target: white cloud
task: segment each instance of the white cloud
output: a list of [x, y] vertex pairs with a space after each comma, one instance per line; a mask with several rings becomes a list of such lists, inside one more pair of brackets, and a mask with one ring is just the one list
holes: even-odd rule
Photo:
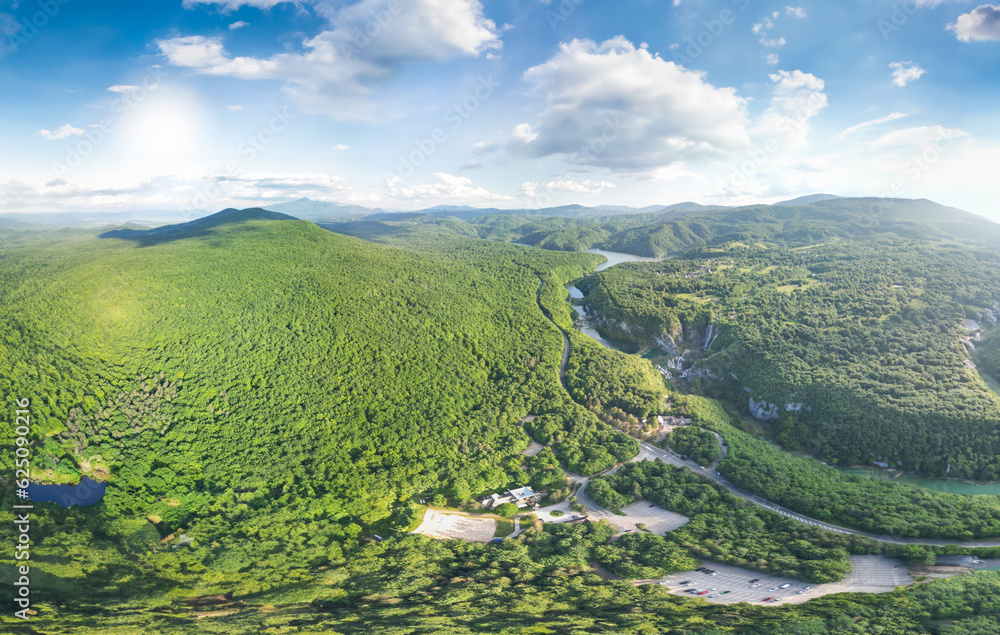
[[473, 150], [476, 155], [480, 156], [498, 151], [502, 148], [502, 143], [482, 141], [475, 144]]
[[772, 65], [776, 65], [779, 63], [780, 59], [779, 55], [775, 53], [771, 53], [766, 56], [766, 60], [767, 64]]
[[231, 112], [235, 112], [242, 111], [244, 107], [241, 105], [231, 105], [226, 108]]
[[385, 181], [385, 187], [389, 196], [400, 199], [414, 200], [431, 202], [447, 200], [452, 201], [483, 202], [490, 201], [513, 201], [511, 197], [496, 194], [475, 185], [469, 178], [457, 176], [445, 173], [435, 173], [438, 182], [431, 184], [423, 184], [410, 187], [399, 188], [401, 180], [398, 176], [391, 177]]
[[348, 150], [350, 146], [343, 144], [338, 144], [332, 147], [332, 149], [336, 151], [343, 151]]
[[932, 145], [935, 141], [946, 140], [953, 140], [963, 137], [967, 137], [969, 133], [960, 129], [951, 129], [938, 125], [933, 126], [922, 126], [898, 130], [887, 133], [869, 143], [868, 147], [879, 150], [888, 148], [911, 147], [923, 148]]
[[985, 4], [973, 9], [970, 13], [960, 15], [955, 24], [949, 24], [947, 28], [955, 33], [958, 40], [963, 42], [980, 41], [1000, 41], [1000, 5]]
[[570, 179], [561, 179], [563, 180], [551, 181], [546, 185], [547, 189], [554, 191], [561, 191], [590, 194], [599, 194], [606, 189], [617, 188], [616, 184], [606, 181], [596, 181], [588, 179], [583, 181], [577, 181]]
[[64, 139], [71, 136], [76, 136], [83, 135], [85, 131], [82, 129], [76, 128], [68, 124], [66, 124], [52, 131], [44, 129], [39, 131], [39, 135], [46, 139], [51, 141]]
[[[409, 62], [444, 61], [463, 56], [475, 56], [502, 47], [496, 25], [485, 17], [480, 0], [414, 0], [399, 4], [398, 12], [391, 14], [382, 0], [362, 0], [348, 6], [321, 2], [315, 9], [329, 21], [329, 27], [314, 37], [303, 40], [303, 53], [281, 53], [265, 59], [229, 56], [221, 38], [196, 35], [157, 41], [161, 52], [173, 65], [192, 68], [204, 74], [260, 80], [285, 81], [287, 91], [296, 97], [307, 111], [344, 119], [371, 118], [370, 107], [359, 100]], [[372, 16], [388, 16], [378, 20]]]
[[108, 87], [107, 91], [121, 94], [135, 92], [143, 90], [141, 87], [132, 85], [115, 85]]
[[[769, 37], [770, 30], [774, 28], [776, 19], [777, 21], [783, 14], [779, 11], [774, 11], [770, 15], [763, 18], [760, 22], [753, 24], [752, 31], [758, 38], [759, 43], [766, 48], [781, 48], [785, 46], [787, 42], [784, 37]], [[784, 14], [796, 18], [803, 19], [807, 17], [806, 8], [800, 7], [786, 6]], [[777, 57], [773, 54], [768, 54], [768, 64], [775, 64], [778, 62], [771, 60]]]
[[249, 23], [243, 20], [234, 22], [229, 25], [229, 30], [235, 30], [249, 26]]
[[835, 137], [838, 140], [844, 140], [847, 136], [865, 129], [877, 126], [896, 120], [907, 117], [908, 113], [894, 112], [884, 117], [864, 122], [851, 126], [844, 130]]
[[539, 135], [533, 130], [531, 125], [527, 123], [523, 123], [516, 125], [511, 136], [518, 141], [527, 144], [537, 139]]
[[783, 70], [769, 75], [774, 85], [769, 106], [762, 115], [759, 123], [752, 131], [757, 135], [769, 139], [780, 140], [780, 145], [787, 150], [807, 146], [808, 135], [811, 129], [811, 120], [827, 107], [828, 101], [824, 92], [825, 82], [814, 75], [797, 70], [791, 71]]
[[530, 94], [544, 97], [545, 107], [535, 124], [519, 124], [507, 147], [513, 153], [535, 158], [557, 154], [568, 155], [573, 162], [620, 169], [641, 170], [669, 164], [682, 159], [716, 156], [749, 146], [744, 100], [731, 88], [718, 88], [706, 82], [703, 73], [687, 70], [635, 46], [621, 35], [600, 44], [585, 39], [561, 44], [559, 52], [546, 62], [527, 70], [523, 78], [532, 85]]
[[183, 7], [187, 9], [193, 9], [200, 5], [216, 5], [221, 6], [224, 11], [233, 11], [244, 6], [252, 7], [260, 9], [269, 9], [280, 4], [301, 4], [296, 0], [183, 0]]
[[895, 62], [888, 64], [892, 71], [892, 83], [899, 87], [904, 87], [910, 82], [917, 80], [927, 72], [917, 64], [911, 61], [904, 62]]

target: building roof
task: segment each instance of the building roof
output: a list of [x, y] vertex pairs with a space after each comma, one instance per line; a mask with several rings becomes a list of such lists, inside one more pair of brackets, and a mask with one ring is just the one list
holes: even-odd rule
[[525, 486], [520, 488], [509, 491], [509, 494], [517, 500], [528, 498], [537, 495], [530, 487]]

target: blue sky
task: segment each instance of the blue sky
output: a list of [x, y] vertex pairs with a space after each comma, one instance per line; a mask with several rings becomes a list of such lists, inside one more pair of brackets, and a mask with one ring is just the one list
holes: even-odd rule
[[301, 197], [401, 210], [444, 204], [527, 208], [575, 203], [645, 206], [690, 200], [718, 204], [770, 202], [814, 192], [927, 198], [999, 219], [994, 173], [1000, 160], [1000, 6], [957, 0], [794, 2], [675, 0], [612, 3], [593, 0], [298, 0], [154, 0], [138, 3], [67, 0], [0, 0], [0, 205], [5, 212], [153, 209], [208, 210], [269, 204]]

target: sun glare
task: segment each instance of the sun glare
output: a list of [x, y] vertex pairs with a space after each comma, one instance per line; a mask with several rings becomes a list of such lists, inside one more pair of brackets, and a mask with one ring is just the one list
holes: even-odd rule
[[137, 106], [126, 126], [126, 150], [132, 160], [143, 162], [168, 159], [174, 161], [193, 156], [198, 150], [203, 134], [203, 127], [201, 109], [193, 98], [182, 94], [165, 93], [152, 95], [147, 102]]

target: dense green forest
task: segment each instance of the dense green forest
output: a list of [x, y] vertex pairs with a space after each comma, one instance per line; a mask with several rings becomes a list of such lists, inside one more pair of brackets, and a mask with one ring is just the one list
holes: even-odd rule
[[571, 353], [566, 369], [566, 385], [574, 401], [600, 412], [614, 407], [640, 419], [663, 413], [666, 391], [662, 377], [647, 360], [613, 350], [606, 349], [593, 340], [574, 331], [571, 335]]
[[[540, 276], [575, 277], [600, 260], [590, 254], [564, 254], [481, 241], [454, 243], [430, 255], [372, 245], [273, 213], [229, 211], [195, 223], [149, 231], [123, 229], [96, 238], [86, 232], [53, 232], [4, 250], [0, 266], [0, 395], [31, 398], [33, 477], [74, 483], [82, 473], [108, 479], [108, 491], [101, 504], [68, 512], [50, 505], [38, 511], [32, 528], [39, 597], [88, 582], [82, 596], [137, 595], [173, 589], [250, 592], [310, 579], [314, 568], [343, 557], [368, 532], [390, 532], [413, 523], [415, 499], [442, 496], [458, 500], [521, 483], [520, 462], [509, 462], [529, 441], [516, 422], [531, 411], [566, 425], [554, 446], [563, 462], [588, 473], [628, 458], [634, 443], [567, 398], [558, 377], [562, 340], [535, 305]], [[623, 453], [610, 455], [601, 440], [620, 436]], [[194, 539], [189, 547], [170, 549], [182, 533]], [[7, 504], [0, 520], [7, 536], [11, 517]], [[4, 454], [4, 480], [9, 484], [11, 455]]]
[[475, 237], [492, 240], [521, 243], [552, 250], [579, 251], [594, 247], [643, 256], [660, 257], [699, 247], [725, 244], [731, 242], [808, 245], [827, 240], [890, 235], [920, 240], [956, 240], [1000, 246], [1000, 227], [981, 217], [924, 199], [838, 198], [791, 205], [756, 205], [741, 207], [707, 207], [690, 203], [630, 213], [575, 206], [537, 210], [477, 210], [376, 214], [360, 219], [321, 221], [321, 225], [337, 232], [377, 242], [412, 244], [418, 240], [428, 243]]
[[971, 332], [960, 326], [968, 317], [986, 324], [1000, 297], [1000, 276], [994, 266], [995, 252], [888, 236], [870, 239], [849, 241], [834, 240], [805, 248], [749, 246], [737, 242], [718, 248], [700, 249], [661, 263], [630, 263], [585, 277], [577, 286], [587, 294], [584, 303], [603, 320], [597, 324], [610, 335], [665, 348], [703, 370], [694, 387], [751, 411], [750, 399], [757, 404], [756, 416], [773, 420], [776, 440], [788, 450], [803, 449], [829, 462], [860, 465], [879, 461], [908, 470], [990, 480], [1000, 476], [1000, 399], [969, 364]]
[[910, 485], [868, 479], [843, 473], [811, 459], [793, 456], [730, 426], [716, 426], [728, 442], [729, 454], [718, 468], [732, 483], [788, 508], [815, 518], [877, 534], [962, 540], [1000, 536], [1000, 497], [951, 494]]
[[722, 453], [718, 440], [714, 434], [700, 427], [679, 427], [672, 430], [668, 438], [668, 443], [678, 454], [688, 457], [700, 465], [708, 467], [718, 461]]
[[980, 217], [925, 200], [844, 198], [794, 205], [710, 209], [688, 204], [643, 214], [603, 214], [598, 210], [567, 212], [567, 216], [473, 211], [381, 217], [336, 225], [337, 230], [378, 241], [420, 244], [469, 235], [563, 250], [597, 247], [647, 256], [675, 256], [657, 265], [625, 265], [586, 278], [577, 285], [588, 295], [584, 302], [598, 313], [601, 332], [642, 345], [660, 344], [697, 362], [721, 379], [710, 394], [745, 403], [752, 397], [767, 416], [779, 416], [777, 439], [786, 449], [804, 449], [829, 462], [898, 464], [906, 470], [987, 480], [1000, 478], [1000, 401], [984, 382], [1000, 388], [991, 375], [1000, 373], [993, 345], [972, 353], [983, 374], [966, 365], [974, 341], [963, 347], [959, 324], [968, 317], [990, 326], [1000, 303], [1000, 279], [996, 273], [1000, 227]]
[[[652, 221], [652, 215], [570, 220], [491, 215], [472, 222], [447, 218], [365, 222], [371, 244], [267, 211], [228, 211], [194, 223], [152, 230], [12, 232], [0, 238], [0, 396], [32, 398], [34, 475], [48, 481], [75, 482], [82, 473], [108, 480], [104, 501], [84, 509], [37, 505], [32, 520], [32, 598], [37, 614], [29, 624], [0, 615], [4, 633], [178, 633], [506, 633], [510, 632], [643, 633], [974, 633], [996, 620], [1000, 575], [983, 573], [879, 596], [845, 593], [787, 607], [719, 606], [669, 595], [661, 587], [602, 579], [590, 565], [597, 560], [622, 577], [637, 578], [690, 568], [700, 557], [817, 581], [838, 579], [848, 567], [847, 554], [879, 551], [880, 546], [858, 537], [829, 534], [752, 506], [692, 473], [659, 463], [626, 463], [615, 476], [591, 480], [592, 496], [611, 507], [642, 498], [692, 518], [666, 537], [637, 532], [610, 543], [613, 530], [603, 523], [534, 526], [516, 539], [484, 545], [403, 535], [418, 523], [422, 499], [439, 506], [526, 483], [564, 499], [570, 493], [563, 469], [591, 475], [635, 457], [639, 444], [612, 426], [641, 433], [640, 419], [667, 410], [662, 376], [645, 360], [603, 349], [574, 331], [562, 284], [593, 269], [600, 256], [567, 253]], [[723, 325], [727, 297], [798, 294], [779, 273], [783, 260], [803, 268], [796, 250], [746, 245], [728, 252], [746, 279], [719, 296], [717, 287], [660, 296], [674, 298], [681, 339], [694, 323]], [[673, 410], [727, 436], [733, 477], [749, 460], [774, 467], [775, 495], [795, 496], [785, 485], [801, 464], [735, 428], [715, 401], [672, 393]], [[951, 318], [959, 282], [968, 286], [961, 318], [991, 307], [968, 260], [953, 274], [949, 252], [934, 248], [941, 259], [921, 283], [922, 316]], [[906, 498], [886, 521], [894, 528], [923, 504], [928, 528], [930, 516], [955, 515], [947, 530], [979, 535], [974, 524], [993, 508], [961, 508], [969, 497]], [[832, 514], [847, 510], [857, 479], [807, 472], [805, 492], [835, 491]], [[662, 264], [657, 279], [697, 270], [719, 253], [705, 250]], [[805, 448], [818, 424], [805, 414], [773, 424]], [[0, 538], [11, 535], [10, 455], [2, 458]], [[678, 448], [719, 451], [714, 435], [692, 428], [671, 439]], [[588, 281], [605, 290], [604, 274], [626, 269], [637, 298], [649, 288], [645, 265], [614, 268]], [[714, 348], [737, 357], [738, 333], [729, 325]], [[900, 492], [865, 489], [864, 513]], [[564, 385], [559, 374], [563, 338], [547, 317], [569, 334], [570, 350]], [[734, 387], [697, 379], [693, 386], [730, 400]], [[880, 250], [900, 259], [910, 246], [882, 236]], [[714, 240], [687, 221], [684, 247]], [[853, 272], [832, 266], [821, 281], [851, 284]], [[935, 380], [952, 390], [982, 389], [951, 374]], [[829, 262], [853, 259], [850, 245], [836, 242]], [[530, 437], [548, 446], [535, 457], [520, 457]], [[779, 302], [759, 304], [760, 315], [781, 316]], [[525, 242], [521, 228], [546, 251], [497, 242]], [[0, 579], [9, 580], [10, 554], [0, 560]], [[952, 470], [986, 461], [974, 453]], [[709, 282], [719, 272], [683, 280]]]
[[[677, 412], [692, 418], [697, 425], [717, 432], [724, 438], [729, 452], [717, 469], [733, 484], [787, 508], [820, 520], [881, 535], [966, 540], [1000, 537], [1000, 497], [944, 493], [913, 485], [889, 481], [877, 481], [847, 474], [813, 459], [789, 454], [764, 439], [754, 437], [744, 429], [743, 423], [725, 411], [717, 401], [696, 395], [670, 394]], [[709, 435], [716, 448], [714, 435]]]
[[[4, 626], [10, 634], [46, 633], [128, 635], [139, 632], [279, 635], [288, 632], [402, 635], [408, 633], [625, 633], [629, 634], [712, 635], [727, 633], [742, 635], [956, 635], [995, 633], [1000, 607], [1000, 572], [981, 572], [884, 594], [841, 594], [825, 596], [803, 604], [774, 607], [746, 604], [712, 605], [698, 599], [670, 595], [658, 584], [635, 586], [625, 581], [608, 581], [593, 572], [588, 562], [614, 530], [599, 523], [549, 526], [496, 545], [435, 540], [414, 536], [369, 543], [353, 552], [350, 558], [316, 570], [313, 585], [296, 584], [235, 599], [213, 598], [215, 605], [200, 606], [193, 600], [165, 597], [139, 605], [115, 597], [78, 601], [67, 611], [45, 600], [37, 605], [39, 612], [29, 624], [15, 623], [3, 614]], [[645, 539], [637, 538], [620, 551], [621, 557], [651, 558], [635, 551]]]
[[612, 476], [601, 476], [590, 481], [586, 492], [599, 504], [610, 509], [618, 509], [637, 500], [646, 500], [691, 518], [688, 523], [666, 535], [662, 540], [689, 548], [694, 555], [719, 562], [797, 578], [809, 582], [829, 582], [840, 580], [850, 569], [848, 550], [860, 553], [873, 547], [870, 542], [851, 535], [833, 534], [797, 522], [738, 498], [721, 487], [683, 468], [664, 463], [648, 462], [628, 463]]

